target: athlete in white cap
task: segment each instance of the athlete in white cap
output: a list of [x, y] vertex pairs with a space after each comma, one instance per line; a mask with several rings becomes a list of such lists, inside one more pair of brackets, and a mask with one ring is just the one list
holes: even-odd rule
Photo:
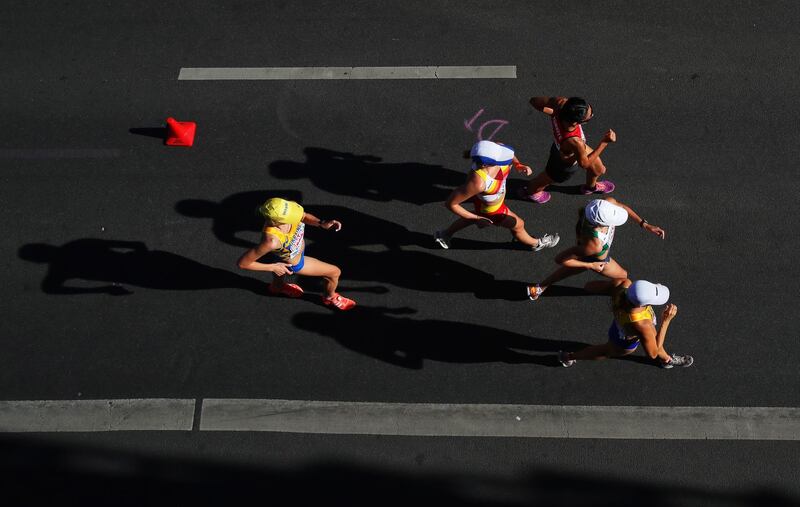
[[578, 212], [579, 217], [576, 226], [577, 245], [559, 253], [554, 260], [561, 266], [540, 283], [526, 287], [530, 300], [537, 300], [547, 288], [554, 283], [570, 276], [589, 270], [597, 272], [609, 278], [627, 278], [628, 274], [609, 254], [614, 237], [616, 227], [625, 223], [629, 217], [640, 225], [645, 230], [663, 239], [666, 231], [649, 223], [628, 206], [610, 197], [602, 199], [594, 199]]
[[[509, 229], [516, 240], [523, 244], [531, 247], [533, 251], [554, 247], [560, 239], [557, 234], [546, 234], [539, 238], [532, 237], [525, 229], [523, 220], [505, 205], [506, 181], [512, 167], [522, 174], [531, 175], [531, 167], [521, 164], [515, 156], [513, 149], [505, 145], [489, 141], [480, 141], [473, 146], [470, 152], [473, 164], [466, 183], [453, 190], [446, 202], [446, 206], [459, 218], [446, 229], [435, 232], [434, 239], [442, 248], [449, 249], [452, 236], [459, 231], [473, 224], [481, 228], [491, 225], [496, 225]], [[460, 204], [470, 199], [474, 205], [474, 213], [468, 211]]]
[[[355, 301], [336, 293], [341, 270], [336, 266], [305, 255], [305, 244], [304, 240], [305, 226], [310, 225], [329, 230], [339, 231], [343, 225], [337, 220], [324, 220], [304, 211], [303, 207], [296, 202], [278, 198], [273, 198], [268, 200], [257, 209], [265, 219], [262, 239], [259, 245], [246, 251], [237, 263], [241, 269], [273, 272], [273, 282], [267, 287], [270, 293], [283, 295], [293, 298], [303, 297], [304, 291], [300, 286], [286, 282], [286, 275], [297, 274], [324, 278], [322, 304], [338, 310], [350, 310], [356, 305]], [[278, 262], [267, 263], [259, 262], [260, 258], [271, 252], [276, 255]]]
[[587, 283], [585, 288], [589, 291], [609, 294], [612, 299], [612, 310], [614, 318], [608, 332], [608, 342], [601, 345], [593, 345], [572, 353], [559, 351], [558, 360], [565, 367], [573, 366], [577, 360], [595, 360], [610, 357], [620, 357], [633, 353], [641, 342], [649, 358], [656, 360], [662, 368], [687, 367], [693, 364], [692, 356], [667, 353], [664, 347], [667, 331], [671, 322], [677, 314], [677, 306], [671, 303], [663, 310], [661, 327], [656, 331], [657, 320], [652, 305], [662, 305], [668, 302], [670, 292], [666, 286], [642, 280], [633, 282], [627, 278], [608, 281], [596, 281]]

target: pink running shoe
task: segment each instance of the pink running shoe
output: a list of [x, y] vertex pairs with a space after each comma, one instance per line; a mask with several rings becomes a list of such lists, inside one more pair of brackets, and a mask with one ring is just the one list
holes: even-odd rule
[[326, 306], [331, 306], [339, 310], [344, 311], [350, 310], [356, 306], [356, 302], [354, 300], [344, 297], [335, 292], [333, 296], [329, 298], [324, 296], [322, 298], [323, 304]]
[[533, 194], [527, 194], [523, 188], [520, 192], [520, 197], [526, 200], [528, 200], [539, 204], [543, 204], [547, 202], [551, 199], [551, 195], [548, 191], [543, 191], [537, 192]]
[[613, 192], [615, 188], [615, 184], [613, 182], [605, 180], [607, 181], [598, 181], [594, 189], [589, 188], [585, 185], [581, 185], [581, 191], [583, 195], [598, 194], [607, 194]]
[[297, 298], [301, 297], [304, 293], [303, 289], [299, 286], [295, 284], [290, 283], [286, 283], [276, 287], [275, 284], [268, 284], [268, 293], [275, 295], [283, 295], [292, 298]]

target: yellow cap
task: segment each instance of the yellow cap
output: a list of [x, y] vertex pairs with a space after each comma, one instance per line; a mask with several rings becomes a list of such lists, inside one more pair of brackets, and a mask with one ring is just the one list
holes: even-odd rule
[[298, 203], [279, 198], [273, 198], [268, 200], [258, 208], [259, 213], [267, 219], [278, 224], [296, 224], [300, 223], [304, 215], [304, 209]]

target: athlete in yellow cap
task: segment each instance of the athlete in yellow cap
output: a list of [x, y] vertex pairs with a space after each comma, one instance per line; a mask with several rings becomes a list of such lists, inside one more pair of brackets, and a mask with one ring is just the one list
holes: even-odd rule
[[[305, 226], [310, 225], [336, 231], [341, 230], [342, 224], [336, 220], [323, 220], [308, 213], [298, 203], [278, 198], [268, 200], [258, 208], [258, 212], [266, 219], [262, 239], [259, 245], [245, 252], [238, 262], [239, 268], [257, 271], [268, 271], [273, 273], [273, 281], [268, 288], [271, 293], [284, 295], [295, 298], [301, 297], [305, 292], [298, 285], [286, 282], [285, 277], [290, 274], [323, 277], [324, 283], [323, 304], [341, 310], [348, 310], [357, 305], [354, 301], [340, 295], [336, 291], [341, 271], [338, 267], [304, 255], [305, 244], [304, 239]], [[270, 252], [278, 256], [279, 262], [267, 263], [259, 262], [259, 259]]]

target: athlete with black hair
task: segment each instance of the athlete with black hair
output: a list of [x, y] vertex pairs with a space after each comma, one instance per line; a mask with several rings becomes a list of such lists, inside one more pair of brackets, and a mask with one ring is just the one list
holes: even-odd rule
[[523, 192], [526, 199], [542, 204], [550, 200], [551, 194], [544, 189], [553, 182], [562, 183], [568, 180], [580, 168], [586, 170], [586, 183], [580, 187], [583, 195], [596, 194], [606, 194], [614, 191], [615, 185], [609, 181], [597, 181], [607, 170], [599, 156], [608, 144], [616, 142], [616, 135], [613, 130], [607, 131], [595, 150], [586, 144], [586, 139], [582, 126], [593, 118], [593, 108], [585, 99], [578, 97], [531, 97], [530, 104], [536, 109], [551, 117], [551, 121], [554, 139], [545, 171], [529, 181]]

